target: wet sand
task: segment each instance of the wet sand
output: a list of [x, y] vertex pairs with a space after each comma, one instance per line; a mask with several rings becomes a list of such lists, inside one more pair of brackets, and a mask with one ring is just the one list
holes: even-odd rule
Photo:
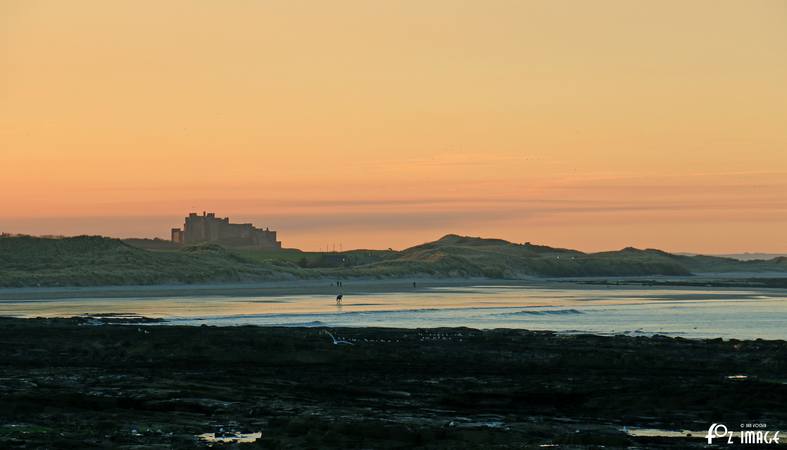
[[586, 289], [590, 286], [602, 286], [609, 289], [624, 288], [628, 286], [691, 288], [699, 287], [738, 288], [787, 288], [787, 278], [784, 273], [774, 274], [725, 273], [721, 274], [702, 274], [694, 276], [607, 277], [559, 278], [496, 279], [486, 278], [398, 278], [384, 279], [374, 278], [335, 280], [324, 278], [308, 280], [296, 280], [247, 283], [183, 284], [76, 287], [46, 287], [0, 288], [0, 300], [38, 300], [80, 298], [119, 298], [223, 296], [335, 295], [338, 291], [349, 294], [363, 294], [409, 292], [425, 288], [458, 288], [464, 286], [496, 286], [559, 287], [565, 289]]
[[381, 280], [377, 279], [343, 280], [341, 287], [336, 284], [338, 280], [320, 279], [312, 280], [275, 281], [260, 283], [230, 283], [179, 285], [109, 286], [83, 287], [0, 288], [0, 300], [28, 300], [70, 298], [134, 298], [155, 297], [232, 296], [271, 296], [294, 295], [334, 295], [339, 291], [351, 294], [400, 292], [410, 292], [416, 289], [431, 287], [455, 287], [481, 285], [527, 286], [548, 284], [550, 282], [538, 279], [528, 280], [496, 280], [481, 278], [441, 279], [424, 278], [426, 279], [403, 279]]
[[554, 444], [564, 448], [631, 448], [705, 448], [702, 437], [660, 436], [634, 429], [706, 430], [711, 423], [766, 423], [769, 429], [787, 429], [787, 343], [783, 341], [690, 340], [681, 338], [571, 335], [513, 330], [351, 328], [330, 330], [335, 338], [352, 344], [335, 344], [324, 329], [261, 327], [152, 327], [139, 323], [121, 325], [85, 319], [0, 319], [0, 448], [20, 448], [196, 448], [211, 445], [198, 436], [248, 440], [237, 448], [543, 448]]

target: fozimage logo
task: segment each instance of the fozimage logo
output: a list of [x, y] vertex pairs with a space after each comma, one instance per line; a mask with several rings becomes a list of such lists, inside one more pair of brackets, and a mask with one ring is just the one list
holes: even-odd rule
[[741, 423], [741, 430], [737, 432], [730, 430], [723, 424], [712, 423], [706, 436], [708, 444], [712, 444], [715, 439], [721, 439], [728, 444], [738, 443], [743, 444], [779, 444], [779, 431], [769, 431], [766, 424], [758, 423]]

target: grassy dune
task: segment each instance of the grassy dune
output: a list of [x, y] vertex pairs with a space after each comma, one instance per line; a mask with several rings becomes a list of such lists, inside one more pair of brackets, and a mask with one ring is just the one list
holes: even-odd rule
[[740, 261], [730, 258], [675, 255], [660, 251], [629, 248], [618, 251], [587, 254], [578, 251], [530, 244], [517, 244], [502, 240], [448, 235], [440, 239], [401, 251], [357, 250], [338, 253], [304, 252], [292, 249], [277, 252], [245, 248], [228, 249], [217, 245], [208, 244], [179, 248], [148, 240], [121, 240], [91, 236], [55, 239], [24, 236], [0, 236], [0, 287], [56, 286], [86, 286], [258, 281], [336, 277], [400, 278], [405, 277], [482, 277], [504, 279], [531, 277], [556, 277], [686, 275], [699, 272], [787, 272], [787, 258], [782, 257], [769, 260]]
[[30, 237], [0, 237], [0, 286], [9, 287], [38, 286], [87, 286], [143, 284], [188, 283], [211, 281], [234, 281], [291, 278], [296, 276], [270, 263], [251, 263], [219, 246], [202, 246], [173, 251], [151, 251], [133, 247], [118, 240], [100, 237], [81, 236], [72, 238], [50, 239]]
[[646, 253], [628, 252], [611, 252], [607, 254], [585, 254], [579, 251], [528, 244], [515, 244], [502, 240], [447, 235], [439, 240], [403, 250], [397, 259], [378, 263], [372, 266], [379, 272], [406, 270], [418, 267], [429, 274], [443, 276], [483, 276], [493, 278], [519, 278], [527, 276], [595, 276], [659, 274], [664, 275], [689, 275], [690, 271], [685, 267], [670, 260]]

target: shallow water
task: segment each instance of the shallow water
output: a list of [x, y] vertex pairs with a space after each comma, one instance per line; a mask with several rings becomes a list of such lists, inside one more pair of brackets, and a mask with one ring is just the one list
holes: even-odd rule
[[215, 433], [205, 433], [196, 436], [199, 440], [210, 443], [252, 443], [261, 438], [262, 434], [261, 432], [251, 433], [229, 432], [218, 435]]
[[70, 299], [0, 300], [0, 315], [26, 317], [49, 317], [88, 314], [124, 313], [163, 318], [170, 324], [326, 326], [428, 327], [516, 328], [582, 333], [643, 335], [660, 334], [693, 338], [787, 339], [787, 291], [770, 289], [666, 288], [624, 288], [568, 285], [564, 287], [504, 286], [474, 286], [423, 288], [408, 292], [345, 294], [342, 305], [337, 305], [332, 295], [296, 295], [147, 297]]
[[686, 438], [705, 439], [706, 432], [699, 431], [677, 430], [673, 430], [649, 428], [631, 428], [625, 430], [629, 435], [639, 437], [656, 437], [679, 438]]

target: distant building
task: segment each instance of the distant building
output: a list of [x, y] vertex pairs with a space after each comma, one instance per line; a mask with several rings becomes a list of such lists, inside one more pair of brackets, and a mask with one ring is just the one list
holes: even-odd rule
[[277, 241], [277, 232], [266, 229], [255, 228], [251, 223], [239, 224], [230, 223], [228, 218], [217, 218], [214, 213], [203, 212], [203, 214], [191, 213], [185, 219], [183, 228], [172, 228], [171, 233], [172, 242], [180, 244], [190, 244], [204, 242], [209, 242], [235, 246], [254, 246], [269, 249], [281, 249], [281, 242]]

